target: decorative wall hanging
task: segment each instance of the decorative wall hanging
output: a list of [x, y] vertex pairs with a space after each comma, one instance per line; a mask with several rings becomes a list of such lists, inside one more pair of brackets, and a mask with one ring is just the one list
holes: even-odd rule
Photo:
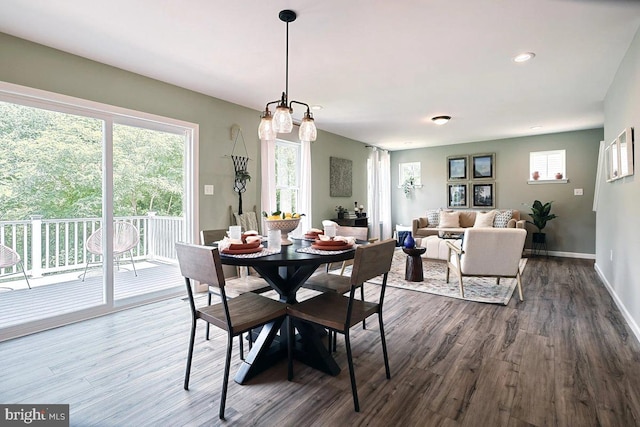
[[450, 156], [447, 158], [448, 164], [448, 181], [461, 180], [468, 180], [468, 156]]
[[473, 201], [472, 208], [495, 208], [495, 183], [473, 183], [472, 186], [473, 197]]
[[471, 156], [471, 165], [472, 171], [471, 175], [472, 179], [476, 180], [487, 179], [495, 179], [495, 154], [491, 153], [492, 154], [475, 154]]
[[330, 157], [330, 197], [352, 197], [352, 160]]
[[[252, 179], [248, 171], [248, 163], [249, 159], [242, 131], [238, 126], [233, 147], [231, 157], [234, 167], [234, 191], [238, 193], [238, 214], [242, 214], [242, 193], [246, 191], [246, 183]], [[235, 153], [238, 137], [241, 137], [245, 153], [245, 156], [236, 155]]]
[[468, 197], [467, 193], [468, 189], [468, 184], [454, 184], [448, 183], [447, 188], [448, 199], [447, 206], [449, 208], [463, 208], [468, 207]]

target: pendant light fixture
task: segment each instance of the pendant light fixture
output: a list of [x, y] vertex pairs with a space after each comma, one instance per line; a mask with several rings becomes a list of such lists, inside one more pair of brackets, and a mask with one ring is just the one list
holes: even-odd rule
[[[261, 140], [274, 140], [278, 133], [289, 133], [293, 130], [292, 107], [293, 103], [298, 104], [308, 107], [303, 118], [299, 128], [299, 139], [305, 141], [315, 141], [317, 137], [317, 132], [312, 114], [308, 104], [293, 100], [289, 103], [288, 98], [288, 66], [289, 34], [288, 25], [295, 20], [297, 16], [295, 12], [291, 10], [282, 10], [279, 14], [279, 19], [287, 24], [286, 37], [286, 65], [285, 90], [282, 94], [280, 100], [274, 101], [267, 103], [264, 111], [261, 116], [261, 121], [258, 130], [258, 135]], [[269, 106], [273, 104], [278, 104], [275, 111], [272, 117]]]

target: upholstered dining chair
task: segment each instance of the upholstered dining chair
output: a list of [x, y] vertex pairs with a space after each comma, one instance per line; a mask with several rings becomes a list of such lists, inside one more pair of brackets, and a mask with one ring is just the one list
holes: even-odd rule
[[[350, 291], [348, 297], [339, 293], [325, 292], [300, 303], [288, 306], [287, 311], [290, 318], [313, 323], [330, 330], [344, 335], [355, 411], [360, 411], [349, 333], [350, 328], [373, 314], [378, 314], [381, 342], [387, 379], [391, 379], [383, 323], [382, 312], [388, 273], [391, 267], [396, 242], [393, 238], [385, 241], [359, 246], [356, 250], [352, 272], [350, 279]], [[355, 289], [360, 286], [366, 281], [379, 276], [383, 276], [378, 303], [355, 299]], [[288, 379], [293, 380], [293, 346], [289, 345], [288, 350]], [[288, 341], [293, 343], [294, 335], [293, 321], [288, 321]]]
[[449, 252], [446, 273], [446, 281], [449, 282], [450, 270], [454, 271], [458, 276], [460, 294], [464, 299], [463, 277], [495, 277], [498, 284], [501, 278], [516, 278], [520, 301], [523, 301], [521, 277], [519, 265], [523, 251], [527, 232], [523, 229], [517, 228], [466, 228], [462, 241], [447, 241]]
[[[184, 384], [184, 389], [188, 391], [197, 321], [200, 319], [227, 332], [227, 346], [219, 414], [219, 419], [224, 419], [225, 408], [233, 340], [234, 336], [240, 336], [253, 328], [259, 327], [286, 315], [286, 304], [254, 293], [248, 292], [231, 299], [226, 298], [225, 281], [219, 253], [217, 248], [188, 244], [176, 243], [176, 250], [181, 273], [184, 277], [192, 316], [192, 323]], [[192, 286], [194, 280], [199, 282], [218, 287], [220, 291], [221, 302], [216, 304], [198, 308], [195, 304]]]
[[[137, 276], [133, 255], [133, 249], [138, 244], [140, 239], [138, 229], [131, 223], [123, 221], [115, 221], [113, 225], [113, 254], [116, 259], [116, 262], [119, 267], [119, 260], [120, 256], [128, 252], [130, 257], [131, 262], [135, 276]], [[103, 228], [101, 227], [90, 235], [85, 244], [86, 250], [90, 253], [99, 256], [103, 256], [102, 240]], [[92, 263], [87, 255], [87, 260], [82, 280], [84, 282], [86, 275], [88, 266]]]
[[[236, 267], [238, 279], [226, 284], [225, 291], [227, 298], [232, 298], [248, 292], [261, 293], [271, 290], [271, 287], [261, 278], [256, 276], [240, 278], [240, 267]], [[201, 245], [210, 245], [214, 242], [222, 240], [226, 235], [227, 230], [223, 229], [213, 229], [211, 230], [201, 230], [200, 235], [200, 241]], [[218, 286], [208, 286], [208, 305], [211, 305], [213, 295], [220, 295]], [[242, 336], [239, 336], [239, 342], [240, 358], [244, 361], [244, 352]], [[210, 330], [210, 324], [206, 323], [206, 340], [209, 340]], [[252, 341], [251, 336], [249, 339], [249, 347], [251, 350]]]
[[[23, 274], [29, 289], [31, 289], [30, 284], [25, 271], [20, 255], [16, 251], [9, 247], [4, 245], [0, 244], [0, 269], [10, 268], [14, 266], [19, 267]], [[3, 286], [4, 289], [12, 290], [13, 288]]]

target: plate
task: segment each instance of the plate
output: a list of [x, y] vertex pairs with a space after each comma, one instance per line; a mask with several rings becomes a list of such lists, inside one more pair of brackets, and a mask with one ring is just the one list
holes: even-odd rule
[[[304, 235], [305, 238], [310, 239], [314, 239], [314, 240], [318, 238], [318, 234], [308, 233]], [[322, 234], [321, 232], [320, 234]]]
[[241, 254], [248, 254], [260, 252], [264, 249], [260, 246], [259, 246], [254, 248], [240, 249], [226, 249], [221, 252], [224, 254], [236, 255]]
[[318, 246], [331, 246], [329, 247], [338, 246], [343, 246], [348, 245], [348, 243], [344, 241], [340, 240], [318, 240], [320, 239], [316, 240], [314, 244]]
[[259, 240], [254, 242], [249, 243], [237, 244], [230, 244], [228, 249], [233, 250], [238, 250], [253, 249], [258, 247], [262, 244]]
[[346, 244], [343, 241], [343, 245], [337, 246], [336, 245], [330, 246], [321, 246], [314, 244], [310, 246], [314, 249], [326, 251], [338, 251], [352, 249], [353, 247], [352, 245]]

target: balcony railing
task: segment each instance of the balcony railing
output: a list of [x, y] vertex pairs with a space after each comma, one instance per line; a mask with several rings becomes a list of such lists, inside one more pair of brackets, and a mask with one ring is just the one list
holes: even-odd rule
[[[16, 221], [0, 221], [0, 243], [13, 249], [21, 256], [27, 274], [34, 278], [47, 274], [83, 268], [87, 261], [98, 261], [98, 257], [88, 252], [85, 247], [88, 237], [102, 225], [101, 218], [46, 219], [39, 216], [32, 216], [30, 220]], [[180, 217], [162, 217], [151, 213], [146, 216], [118, 217], [114, 220], [130, 222], [140, 231], [140, 241], [133, 251], [133, 255], [136, 260], [146, 259], [162, 261], [171, 261], [176, 259], [175, 242], [184, 240], [184, 219]], [[0, 268], [0, 275], [18, 273], [17, 267]]]

